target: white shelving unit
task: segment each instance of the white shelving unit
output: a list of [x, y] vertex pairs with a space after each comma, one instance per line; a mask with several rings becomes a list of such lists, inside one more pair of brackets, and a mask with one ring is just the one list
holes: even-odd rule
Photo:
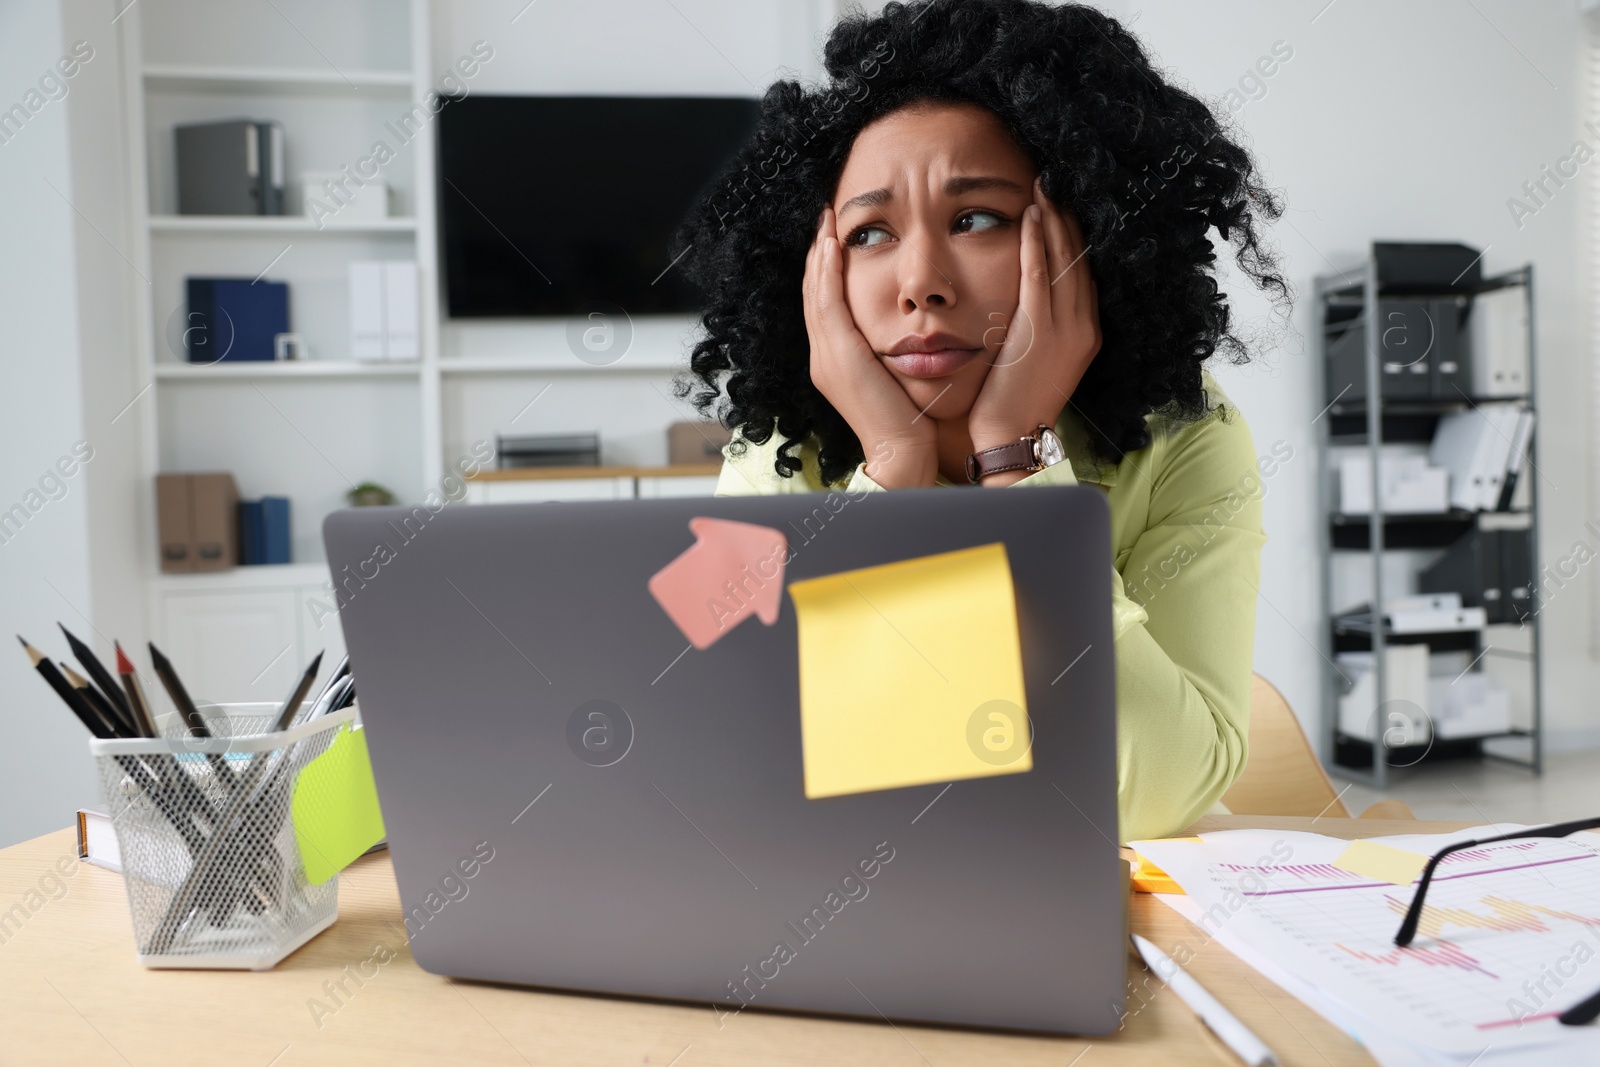
[[[118, 22], [124, 56], [134, 266], [148, 283], [148, 299], [139, 302], [136, 353], [151, 410], [142, 451], [143, 471], [230, 469], [246, 497], [274, 493], [292, 498], [294, 564], [191, 575], [163, 575], [149, 562], [147, 609], [151, 636], [189, 668], [198, 692], [215, 699], [277, 699], [316, 650], [343, 651], [336, 615], [330, 617], [319, 525], [354, 482], [376, 480], [404, 499], [421, 499], [441, 479], [444, 467], [439, 396], [439, 279], [432, 166], [436, 120], [420, 124], [402, 144], [387, 126], [433, 90], [429, 1], [319, 5], [301, 0], [219, 7], [194, 0], [151, 0], [128, 8]], [[177, 215], [172, 130], [178, 124], [241, 117], [277, 120], [285, 125], [287, 216], [202, 217]], [[291, 327], [306, 338], [310, 359], [290, 363], [187, 364], [181, 347], [183, 280], [187, 275], [261, 276], [290, 283]], [[361, 363], [349, 359], [347, 263], [354, 259], [405, 259], [419, 263], [421, 358], [413, 362]], [[379, 220], [314, 219], [302, 212], [298, 178], [303, 171], [336, 171], [368, 155], [379, 138], [397, 150], [378, 175], [391, 187], [390, 217]], [[303, 30], [325, 43], [310, 45]]]
[[[146, 412], [140, 462], [148, 487], [159, 471], [229, 470], [244, 497], [289, 496], [293, 564], [204, 575], [162, 575], [156, 570], [154, 508], [148, 508], [147, 615], [155, 641], [224, 664], [203, 678], [213, 699], [279, 699], [280, 672], [333, 642], [319, 592], [327, 578], [320, 524], [358, 482], [377, 481], [403, 501], [420, 501], [495, 432], [565, 431], [577, 420], [603, 432], [612, 463], [644, 465], [665, 460], [665, 424], [695, 415], [665, 384], [683, 365], [683, 342], [694, 316], [653, 316], [631, 321], [633, 346], [617, 365], [592, 366], [570, 353], [565, 321], [444, 320], [434, 164], [438, 117], [425, 104], [454, 59], [449, 10], [435, 0], [241, 0], [221, 6], [198, 0], [140, 0], [116, 20], [123, 56], [132, 242], [127, 257], [146, 285], [135, 303], [136, 356]], [[177, 214], [173, 127], [242, 117], [281, 121], [286, 132], [286, 216], [204, 217]], [[184, 277], [191, 275], [262, 277], [289, 283], [292, 329], [307, 341], [308, 359], [287, 363], [188, 364], [183, 349]], [[350, 359], [347, 263], [357, 259], [415, 260], [420, 273], [420, 359], [402, 363], [361, 363]], [[390, 186], [390, 217], [370, 222], [303, 215], [300, 174], [354, 168], [382, 140], [394, 153], [378, 174]], [[630, 479], [625, 497], [709, 493], [714, 478]], [[293, 644], [280, 661], [252, 665], [211, 648], [227, 632], [234, 647]], [[547, 498], [594, 495], [586, 480], [574, 478]], [[537, 401], [554, 384], [560, 399]]]

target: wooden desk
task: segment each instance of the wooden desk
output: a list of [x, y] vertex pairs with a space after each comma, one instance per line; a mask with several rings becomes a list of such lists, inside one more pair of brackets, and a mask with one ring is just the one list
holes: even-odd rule
[[[211, 1064], [221, 1061], [240, 1067], [292, 1067], [299, 1064], [647, 1064], [656, 1067], [769, 1064], [873, 1064], [939, 1067], [1000, 1064], [1099, 1067], [1112, 1064], [1211, 1064], [1234, 1067], [1238, 1064], [1176, 997], [1131, 958], [1127, 1026], [1107, 1039], [1050, 1038], [751, 1011], [719, 1020], [710, 1007], [567, 994], [452, 981], [420, 971], [408, 953], [389, 856], [366, 857], [341, 875], [338, 923], [269, 972], [149, 971], [137, 965], [121, 876], [76, 860], [74, 832], [64, 829], [0, 852], [0, 1064]], [[1195, 955], [1187, 969], [1276, 1050], [1285, 1067], [1373, 1064], [1361, 1046], [1239, 961], [1157, 900], [1134, 893], [1130, 924], [1170, 952], [1181, 939]], [[1261, 827], [1351, 837], [1454, 830], [1464, 824], [1230, 816], [1203, 818], [1195, 831]], [[324, 984], [342, 980], [348, 992], [334, 1001]], [[63, 859], [65, 892], [48, 877]]]

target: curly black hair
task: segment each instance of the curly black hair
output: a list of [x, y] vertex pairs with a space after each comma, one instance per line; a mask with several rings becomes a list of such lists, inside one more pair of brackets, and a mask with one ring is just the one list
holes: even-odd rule
[[1089, 6], [1016, 0], [913, 0], [889, 3], [876, 17], [859, 13], [841, 18], [825, 42], [824, 57], [830, 84], [809, 90], [794, 80], [778, 80], [765, 91], [757, 129], [680, 228], [678, 247], [688, 246], [687, 274], [703, 293], [702, 333], [675, 388], [704, 415], [726, 389], [727, 403], [715, 413], [724, 426], [761, 445], [776, 431], [788, 438], [774, 464], [783, 477], [803, 466], [792, 450], [815, 433], [823, 482], [838, 483], [864, 458], [858, 436], [811, 382], [801, 282], [818, 215], [831, 198], [857, 133], [874, 120], [911, 103], [972, 102], [993, 111], [1040, 170], [1044, 195], [1079, 215], [1098, 292], [1102, 345], [1070, 400], [1086, 425], [1096, 458], [1114, 463], [1151, 440], [1144, 416], [1154, 413], [1191, 421], [1209, 410], [1200, 370], [1220, 347], [1234, 364], [1250, 359], [1248, 347], [1230, 328], [1230, 309], [1214, 278], [1210, 226], [1233, 246], [1240, 269], [1284, 311], [1293, 298], [1260, 228], [1285, 210], [1280, 197], [1264, 185], [1248, 150], [1231, 138], [1211, 107], [1163, 78], [1134, 36], [1114, 19]]

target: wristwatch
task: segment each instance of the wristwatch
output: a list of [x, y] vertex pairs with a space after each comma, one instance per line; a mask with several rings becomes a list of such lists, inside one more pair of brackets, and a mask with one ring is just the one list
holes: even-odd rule
[[970, 453], [966, 456], [965, 467], [969, 482], [977, 484], [984, 475], [1010, 470], [1038, 471], [1065, 460], [1065, 452], [1061, 440], [1051, 427], [1040, 423], [1033, 433], [1020, 438], [1015, 442]]

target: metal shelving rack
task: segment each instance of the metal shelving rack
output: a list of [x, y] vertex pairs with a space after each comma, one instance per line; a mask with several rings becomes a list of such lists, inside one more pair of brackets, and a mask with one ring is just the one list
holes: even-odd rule
[[[1422, 516], [1383, 513], [1379, 463], [1388, 428], [1391, 443], [1427, 441], [1440, 415], [1475, 407], [1479, 401], [1463, 394], [1459, 400], [1385, 402], [1381, 390], [1380, 353], [1382, 330], [1365, 329], [1365, 383], [1368, 400], [1342, 404], [1335, 396], [1318, 419], [1322, 518], [1318, 524], [1324, 612], [1323, 762], [1329, 772], [1381, 790], [1387, 786], [1391, 755], [1406, 747], [1389, 745], [1389, 732], [1377, 728], [1372, 739], [1346, 738], [1340, 730], [1339, 703], [1342, 676], [1335, 664], [1336, 652], [1367, 646], [1373, 651], [1374, 692], [1381, 707], [1388, 692], [1384, 648], [1391, 643], [1423, 641], [1434, 651], [1468, 650], [1475, 655], [1474, 664], [1488, 654], [1526, 659], [1529, 672], [1531, 724], [1502, 733], [1453, 740], [1478, 742], [1482, 756], [1525, 767], [1540, 775], [1543, 769], [1541, 623], [1537, 597], [1538, 549], [1537, 420], [1528, 447], [1528, 461], [1521, 477], [1528, 481], [1530, 611], [1518, 624], [1529, 631], [1527, 653], [1485, 646], [1484, 631], [1397, 635], [1388, 631], [1382, 610], [1387, 598], [1382, 560], [1387, 549], [1444, 547], [1479, 524], [1478, 513], [1458, 510]], [[1401, 295], [1381, 290], [1375, 257], [1370, 252], [1361, 267], [1315, 278], [1315, 343], [1319, 374], [1326, 365], [1328, 312], [1334, 306], [1360, 307], [1360, 315], [1379, 307], [1379, 296]], [[1369, 625], [1353, 626], [1334, 615], [1333, 553], [1360, 552], [1367, 556], [1371, 573]], [[1367, 516], [1347, 516], [1340, 512], [1332, 449], [1353, 446], [1366, 447], [1374, 505]], [[1526, 288], [1528, 315], [1528, 374], [1526, 394], [1492, 398], [1519, 402], [1536, 413], [1537, 365], [1532, 263], [1481, 281], [1476, 294], [1519, 284]], [[1526, 739], [1527, 758], [1482, 749], [1482, 741], [1509, 737]], [[1371, 750], [1370, 770], [1337, 760], [1341, 749], [1359, 748], [1363, 740]]]

